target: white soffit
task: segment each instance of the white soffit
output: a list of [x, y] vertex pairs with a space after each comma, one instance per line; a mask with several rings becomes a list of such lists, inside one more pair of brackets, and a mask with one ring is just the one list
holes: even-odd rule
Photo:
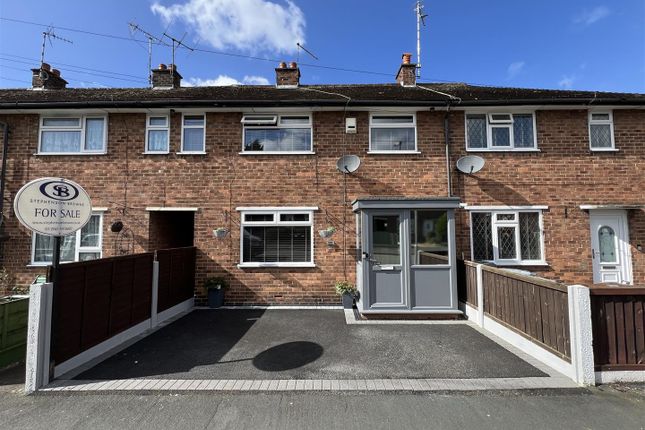
[[146, 207], [145, 211], [151, 211], [149, 212], [158, 211], [177, 211], [192, 212], [196, 212], [200, 209], [196, 207]]

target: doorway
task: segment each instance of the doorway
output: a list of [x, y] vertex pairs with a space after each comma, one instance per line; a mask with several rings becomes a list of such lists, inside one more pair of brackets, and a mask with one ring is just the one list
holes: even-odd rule
[[175, 211], [167, 210], [165, 211], [151, 211], [149, 221], [149, 245], [148, 249], [151, 251], [162, 249], [185, 247], [194, 246], [194, 211]]
[[622, 210], [592, 210], [590, 214], [591, 242], [591, 250], [593, 270], [593, 283], [609, 283], [632, 284], [632, 276], [631, 257], [629, 249], [629, 235], [626, 211]]

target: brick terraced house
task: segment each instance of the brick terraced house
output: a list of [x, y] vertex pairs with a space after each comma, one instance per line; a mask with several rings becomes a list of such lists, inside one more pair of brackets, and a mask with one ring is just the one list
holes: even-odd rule
[[[460, 84], [415, 83], [415, 65], [405, 54], [394, 83], [370, 85], [302, 85], [296, 63], [278, 65], [275, 86], [181, 87], [181, 74], [173, 65], [153, 70], [152, 88], [68, 89], [61, 75], [46, 64], [33, 71], [33, 88], [0, 90], [0, 121], [7, 123], [10, 135], [4, 140], [3, 266], [23, 285], [44, 273], [52, 257], [51, 239], [31, 233], [19, 225], [11, 207], [16, 192], [25, 183], [38, 177], [57, 176], [78, 181], [91, 195], [95, 215], [84, 229], [64, 240], [63, 261], [77, 261], [164, 248], [195, 245], [197, 249], [197, 303], [204, 303], [203, 281], [210, 276], [226, 276], [230, 282], [226, 304], [337, 304], [334, 281], [348, 279], [360, 287], [359, 307], [363, 313], [457, 313], [455, 269], [457, 259], [475, 259], [570, 283], [604, 283], [645, 284], [645, 94], [632, 94], [489, 87]], [[464, 173], [456, 168], [457, 159], [474, 154], [486, 161], [481, 171]], [[339, 159], [356, 154], [361, 164], [351, 173]], [[320, 232], [335, 227], [334, 234]]]

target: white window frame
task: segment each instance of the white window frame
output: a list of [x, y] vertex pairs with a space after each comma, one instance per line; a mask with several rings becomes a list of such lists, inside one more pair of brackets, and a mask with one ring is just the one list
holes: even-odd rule
[[[169, 115], [163, 114], [148, 114], [146, 118], [145, 143], [144, 154], [169, 154], [170, 150], [170, 119]], [[153, 151], [149, 150], [148, 146], [149, 138], [149, 130], [162, 131], [167, 131], [167, 149], [164, 151]], [[160, 118], [162, 117], [166, 119], [166, 125], [162, 126], [150, 125], [150, 118]], [[183, 136], [183, 130], [182, 132], [182, 138]]]
[[[242, 127], [242, 136], [241, 155], [287, 155], [314, 154], [314, 147], [313, 124], [311, 113], [301, 113], [296, 112], [292, 113], [279, 114], [269, 113], [264, 114], [256, 113], [245, 113], [241, 119]], [[245, 138], [247, 129], [270, 129], [293, 128], [309, 129], [311, 138], [309, 150], [300, 151], [259, 151], [245, 150]], [[282, 117], [308, 117], [308, 124], [293, 124], [281, 125]], [[266, 119], [257, 120], [253, 121], [252, 117], [265, 117]]]
[[[307, 268], [316, 267], [314, 261], [315, 242], [314, 227], [314, 211], [318, 209], [317, 207], [269, 207], [265, 208], [259, 207], [250, 208], [242, 207], [237, 209], [240, 214], [240, 254], [238, 268], [270, 268], [293, 267]], [[251, 262], [242, 262], [244, 253], [244, 226], [311, 226], [310, 231], [311, 235], [310, 240], [311, 247], [310, 256], [310, 261], [306, 262], [277, 262], [273, 263]], [[306, 221], [280, 221], [280, 214], [308, 214], [310, 220]], [[247, 214], [273, 214], [273, 221], [244, 221]]]
[[[421, 152], [418, 149], [418, 142], [417, 119], [416, 112], [404, 113], [392, 113], [370, 112], [369, 123], [368, 138], [369, 140], [368, 153], [373, 154], [417, 154]], [[372, 129], [395, 128], [405, 128], [411, 126], [414, 130], [414, 150], [376, 150], [372, 149]], [[387, 117], [412, 117], [412, 124], [407, 124], [396, 123], [390, 124], [373, 124], [373, 117], [380, 117], [382, 116]]]
[[[615, 144], [614, 130], [613, 111], [611, 110], [602, 111], [598, 110], [590, 110], [588, 113], [588, 125], [589, 147], [591, 151], [596, 151], [600, 152], [605, 151], [616, 151]], [[605, 148], [598, 148], [592, 146], [591, 133], [591, 125], [609, 125], [610, 129], [611, 147]], [[609, 114], [609, 120], [593, 120], [592, 118], [593, 114]]]
[[[483, 260], [483, 262], [491, 263], [500, 266], [548, 266], [545, 257], [545, 235], [543, 221], [543, 210], [529, 207], [523, 208], [514, 207], [493, 209], [484, 207], [475, 207], [471, 206], [467, 207], [469, 214], [471, 257], [474, 261], [474, 242], [472, 213], [491, 213], [491, 234], [493, 250], [493, 260]], [[525, 260], [521, 259], [521, 244], [519, 222], [520, 213], [538, 213], [540, 234], [541, 259], [537, 260]], [[498, 236], [497, 231], [498, 227], [511, 227], [515, 228], [516, 259], [499, 259]], [[497, 220], [498, 214], [514, 214], [514, 220]]]
[[[182, 113], [181, 124], [181, 150], [177, 154], [187, 154], [202, 155], [206, 154], [206, 135], [207, 119], [205, 113], [190, 113], [186, 112]], [[202, 150], [200, 151], [188, 151], [184, 150], [184, 129], [203, 129]], [[185, 116], [202, 116], [204, 121], [202, 125], [199, 126], [195, 125], [185, 125]]]
[[[107, 154], [108, 119], [108, 115], [94, 114], [63, 115], [57, 114], [47, 115], [41, 114], [39, 122], [38, 145], [38, 150], [37, 155], [96, 155]], [[44, 131], [80, 131], [80, 150], [77, 152], [51, 152], [42, 150], [42, 135]], [[86, 150], [85, 145], [86, 123], [87, 119], [103, 119], [104, 123], [103, 132], [103, 147], [99, 150]], [[44, 126], [44, 119], [64, 119], [62, 118], [74, 119], [78, 118], [80, 122], [79, 126]]]
[[[536, 111], [529, 111], [519, 110], [510, 112], [506, 111], [488, 111], [484, 112], [478, 111], [466, 111], [464, 115], [465, 144], [467, 152], [505, 152], [509, 151], [518, 152], [535, 152], [539, 151], [537, 139]], [[531, 115], [533, 122], [533, 137], [534, 147], [515, 147], [514, 130], [514, 115]], [[469, 147], [468, 130], [468, 115], [483, 115], [486, 119], [486, 126], [487, 148], [473, 148]], [[492, 146], [492, 128], [509, 128], [510, 146]], [[493, 120], [491, 115], [510, 115], [512, 120]]]
[[[98, 246], [92, 247], [83, 247], [80, 245], [81, 241], [81, 229], [77, 230], [75, 234], [75, 245], [74, 260], [67, 262], [61, 262], [62, 264], [74, 262], [79, 262], [79, 254], [84, 253], [98, 253], [101, 259], [103, 255], [102, 249], [103, 241], [103, 212], [92, 212], [92, 216], [99, 216], [99, 231]], [[36, 238], [37, 233], [32, 231], [32, 240], [31, 249], [30, 266], [46, 267], [51, 265], [51, 262], [35, 262]]]

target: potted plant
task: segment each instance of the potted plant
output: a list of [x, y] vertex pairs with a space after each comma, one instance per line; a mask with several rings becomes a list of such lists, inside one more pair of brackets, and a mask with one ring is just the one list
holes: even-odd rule
[[223, 278], [219, 277], [213, 277], [207, 279], [204, 284], [204, 287], [207, 291], [208, 297], [208, 306], [211, 308], [217, 308], [222, 306], [224, 301], [224, 290], [228, 285], [227, 281]]
[[214, 236], [218, 239], [223, 239], [227, 236], [228, 232], [228, 229], [224, 227], [220, 227], [218, 228], [213, 230], [213, 232]]
[[320, 230], [319, 233], [322, 238], [327, 239], [329, 238], [335, 233], [336, 229], [335, 227], [331, 226], [330, 226], [323, 230]]
[[335, 283], [335, 287], [337, 294], [341, 295], [343, 307], [346, 309], [350, 309], [353, 308], [354, 300], [357, 296], [357, 290], [354, 285], [347, 281], [338, 281]]

